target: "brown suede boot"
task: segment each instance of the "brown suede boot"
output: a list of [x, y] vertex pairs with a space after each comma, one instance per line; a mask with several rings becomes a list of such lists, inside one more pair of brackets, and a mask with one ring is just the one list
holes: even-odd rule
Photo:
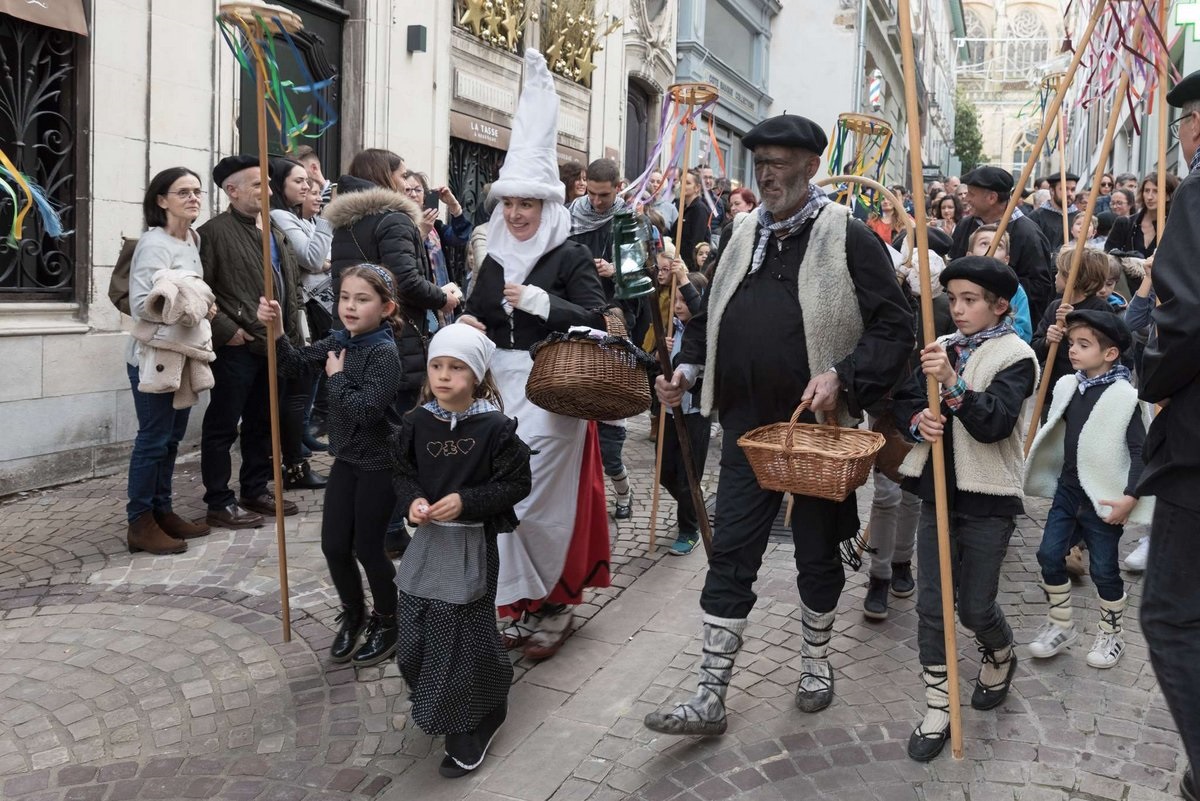
[[153, 512], [146, 512], [129, 524], [127, 539], [128, 547], [130, 552], [143, 551], [157, 555], [181, 553], [187, 550], [187, 543], [182, 540], [173, 538], [163, 531], [155, 521]]
[[184, 540], [208, 535], [212, 529], [206, 524], [193, 522], [183, 518], [172, 511], [154, 513], [154, 518], [160, 528], [168, 535], [177, 539]]

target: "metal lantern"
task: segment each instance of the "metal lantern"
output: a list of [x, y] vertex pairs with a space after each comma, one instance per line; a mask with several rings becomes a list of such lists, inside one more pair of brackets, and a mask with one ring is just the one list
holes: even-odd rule
[[648, 221], [627, 209], [614, 214], [612, 234], [615, 293], [615, 298], [622, 300], [633, 299], [649, 295], [654, 292], [654, 284], [646, 265], [652, 253]]

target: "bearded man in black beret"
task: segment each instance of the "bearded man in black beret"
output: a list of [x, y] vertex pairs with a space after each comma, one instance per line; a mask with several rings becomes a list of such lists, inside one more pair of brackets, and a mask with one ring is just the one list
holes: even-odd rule
[[[884, 243], [845, 207], [833, 203], [812, 183], [828, 140], [822, 130], [807, 118], [787, 114], [761, 122], [742, 139], [752, 154], [762, 204], [757, 212], [738, 216], [703, 308], [687, 325], [675, 374], [657, 379], [660, 400], [673, 406], [701, 380], [700, 399], [704, 414], [719, 413], [724, 432], [713, 547], [701, 600], [704, 624], [698, 691], [691, 699], [645, 717], [645, 726], [665, 734], [722, 734], [726, 728], [725, 696], [748, 616], [756, 600], [753, 585], [784, 494], [761, 489], [736, 439], [752, 428], [787, 420], [802, 400], [810, 404], [801, 420], [835, 419], [846, 425], [856, 424], [864, 408], [878, 403], [903, 373], [914, 344], [913, 321]], [[841, 502], [796, 495], [792, 523], [803, 632], [801, 677], [795, 701], [801, 711], [816, 712], [832, 703], [834, 679], [827, 655], [838, 601], [845, 582], [839, 544], [859, 531], [854, 494]]]

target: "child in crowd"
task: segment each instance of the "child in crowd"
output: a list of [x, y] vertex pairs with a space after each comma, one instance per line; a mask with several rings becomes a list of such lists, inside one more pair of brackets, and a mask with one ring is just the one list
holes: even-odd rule
[[1118, 258], [1108, 255], [1109, 272], [1105, 283], [1101, 290], [1097, 293], [1099, 297], [1107, 301], [1115, 313], [1122, 316], [1128, 307], [1128, 301], [1117, 291], [1117, 287], [1123, 275], [1121, 264]]
[[[1018, 289], [1011, 302], [1011, 308], [1015, 330], [1025, 343], [1030, 343], [1033, 336], [1033, 329], [1028, 297], [1023, 287], [1018, 284]], [[969, 240], [968, 255], [986, 256], [998, 229], [998, 224], [993, 223], [984, 225], [974, 231]], [[1007, 230], [1001, 237], [994, 256], [1005, 264], [1009, 264], [1009, 249], [1010, 239]]]
[[497, 533], [512, 531], [518, 522], [513, 509], [531, 490], [530, 450], [517, 436], [515, 422], [502, 413], [499, 393], [488, 368], [495, 345], [482, 333], [463, 323], [443, 326], [430, 341], [427, 378], [420, 405], [405, 415], [394, 447], [396, 498], [408, 507], [408, 521], [417, 528], [396, 575], [402, 624], [397, 663], [411, 695], [413, 720], [428, 734], [445, 736], [445, 756], [438, 771], [447, 779], [465, 775], [481, 764], [494, 735], [506, 718], [508, 690], [514, 674], [496, 628], [495, 603], [499, 564]]
[[[1109, 255], [1097, 249], [1084, 248], [1071, 298], [1063, 298], [1074, 250], [1062, 249], [1057, 256], [1056, 296], [1046, 309], [1035, 332], [1031, 344], [1044, 370], [1051, 372], [1048, 379], [1053, 387], [1061, 377], [1074, 373], [1068, 353], [1068, 348], [1060, 344], [1053, 364], [1045, 364], [1050, 344], [1063, 341], [1065, 315], [1074, 310], [1092, 310], [1113, 313], [1111, 305], [1099, 295], [1109, 277]], [[1048, 404], [1043, 410], [1043, 420], [1048, 410]]]
[[[678, 536], [668, 553], [678, 556], [686, 555], [694, 549], [699, 539], [698, 514], [708, 511], [695, 509], [671, 408], [667, 408], [666, 428], [663, 434], [663, 446], [661, 484], [677, 503]], [[689, 273], [679, 262], [680, 284], [674, 307], [673, 334], [667, 338], [673, 361], [679, 356], [686, 325], [701, 306], [701, 296], [709, 283], [700, 272]], [[711, 438], [710, 419], [700, 413], [699, 404], [693, 403], [691, 393], [684, 395], [681, 408], [691, 450], [692, 462], [697, 477], [702, 476]]]
[[[404, 323], [398, 318], [391, 272], [373, 264], [362, 264], [342, 271], [337, 313], [346, 328], [298, 350], [282, 335], [278, 340], [278, 370], [284, 377], [325, 366], [329, 404], [329, 451], [335, 458], [326, 487], [321, 536], [322, 549], [343, 608], [337, 619], [340, 625], [330, 650], [332, 661], [363, 667], [378, 664], [392, 655], [397, 643], [395, 568], [384, 552], [384, 536], [394, 504], [388, 443], [400, 421], [392, 406], [400, 386], [401, 368], [393, 334]], [[280, 319], [279, 303], [262, 298], [257, 317], [264, 323]], [[375, 606], [368, 621], [365, 612], [365, 599], [356, 559], [366, 574]]]
[[[1009, 301], [1019, 288], [1016, 274], [999, 259], [967, 255], [952, 262], [940, 275], [958, 331], [921, 349], [921, 366], [896, 394], [893, 411], [898, 426], [917, 443], [901, 465], [902, 487], [923, 500], [917, 535], [918, 573], [918, 644], [928, 712], [909, 738], [907, 751], [912, 760], [928, 761], [938, 756], [949, 736], [948, 694], [944, 626], [955, 623], [943, 620], [931, 443], [943, 438], [950, 514], [950, 548], [960, 621], [975, 634], [983, 660], [971, 700], [973, 708], [984, 710], [998, 706], [1006, 698], [1016, 667], [1012, 632], [996, 599], [1001, 566], [1022, 505], [1023, 436], [1018, 424], [1024, 403], [1036, 387], [1038, 371], [1035, 354], [1013, 330]], [[941, 384], [941, 414], [929, 413], [925, 391], [927, 375]]]
[[1121, 636], [1126, 597], [1118, 566], [1118, 546], [1125, 522], [1150, 523], [1154, 498], [1139, 499], [1135, 489], [1143, 468], [1141, 452], [1150, 418], [1148, 407], [1139, 401], [1128, 368], [1119, 363], [1122, 354], [1132, 346], [1132, 335], [1122, 318], [1104, 311], [1073, 311], [1066, 316], [1070, 361], [1076, 372], [1060, 379], [1055, 385], [1049, 416], [1035, 438], [1026, 464], [1025, 487], [1026, 494], [1053, 498], [1038, 556], [1050, 613], [1028, 648], [1034, 658], [1046, 658], [1062, 652], [1077, 639], [1070, 598], [1071, 584], [1064, 568], [1065, 554], [1078, 533], [1088, 545], [1091, 575], [1100, 599], [1101, 618], [1098, 632], [1086, 662], [1094, 668], [1112, 668], [1125, 650]]
[[711, 255], [712, 247], [708, 242], [700, 242], [695, 246], [693, 256], [694, 267], [697, 272], [701, 272], [705, 270]]

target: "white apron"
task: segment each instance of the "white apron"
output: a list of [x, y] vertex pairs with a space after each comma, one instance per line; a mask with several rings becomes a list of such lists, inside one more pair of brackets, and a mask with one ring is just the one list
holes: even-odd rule
[[531, 457], [532, 489], [529, 495], [514, 507], [521, 522], [514, 532], [498, 535], [499, 571], [496, 605], [503, 606], [525, 599], [543, 599], [552, 591], [560, 578], [574, 531], [587, 421], [551, 413], [531, 403], [524, 392], [534, 362], [527, 351], [497, 349], [491, 361], [491, 371], [501, 393], [504, 414], [517, 420], [517, 434], [536, 453]]

